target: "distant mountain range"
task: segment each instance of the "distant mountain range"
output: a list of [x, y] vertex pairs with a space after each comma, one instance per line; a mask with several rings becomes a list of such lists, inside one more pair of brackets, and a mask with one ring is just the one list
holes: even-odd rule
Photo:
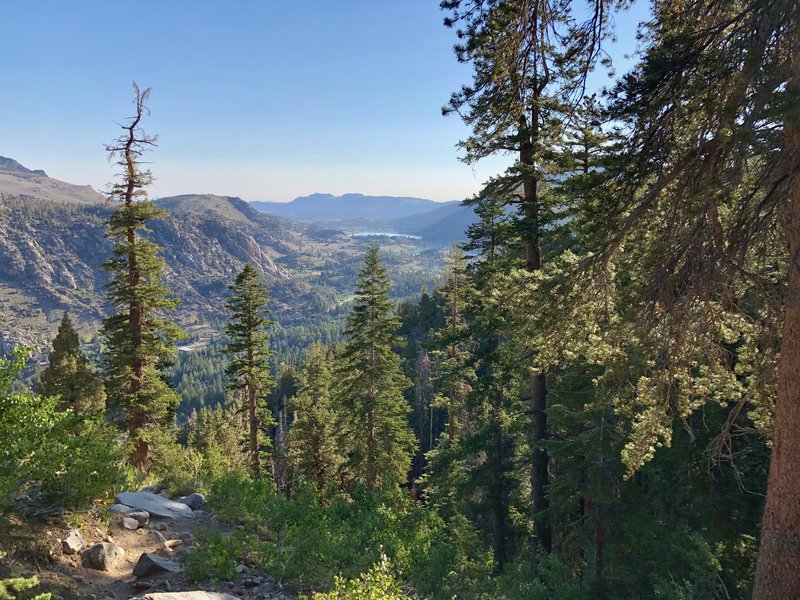
[[406, 217], [432, 210], [440, 205], [432, 200], [410, 197], [378, 196], [367, 196], [356, 193], [350, 193], [339, 196], [323, 193], [319, 193], [300, 197], [286, 203], [252, 201], [251, 205], [261, 211], [302, 220], [317, 221], [350, 221], [358, 219], [392, 219]]
[[471, 208], [463, 207], [458, 201], [440, 202], [414, 197], [374, 196], [352, 193], [339, 196], [320, 193], [301, 197], [286, 203], [251, 201], [251, 206], [261, 211], [304, 221], [323, 222], [333, 222], [353, 228], [416, 235], [430, 242], [448, 243], [464, 240], [466, 228], [477, 220]]

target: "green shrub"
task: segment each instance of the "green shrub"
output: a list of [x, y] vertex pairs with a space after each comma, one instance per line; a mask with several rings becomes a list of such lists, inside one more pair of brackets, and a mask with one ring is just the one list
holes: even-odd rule
[[25, 365], [28, 353], [18, 348], [10, 357], [0, 357], [0, 440], [4, 440], [0, 447], [0, 511], [14, 510], [22, 502], [39, 506], [60, 506], [68, 509], [80, 507], [91, 499], [105, 495], [123, 485], [128, 477], [121, 445], [116, 432], [99, 414], [76, 413], [58, 408], [58, 397], [40, 397], [29, 391], [10, 392], [12, 381]]
[[149, 432], [150, 450], [150, 465], [148, 473], [149, 477], [166, 487], [171, 494], [180, 495], [185, 495], [202, 489], [202, 475], [203, 459], [194, 449], [185, 447], [176, 441], [175, 432], [171, 430], [155, 429]]
[[356, 578], [349, 580], [336, 576], [333, 587], [329, 593], [313, 593], [313, 600], [402, 600], [408, 597], [403, 592], [399, 583], [392, 572], [390, 560], [382, 552], [380, 559], [370, 570]]
[[[207, 491], [218, 479], [233, 475], [243, 476], [246, 472], [244, 456], [239, 447], [238, 431], [233, 421], [235, 414], [218, 407], [214, 409], [204, 408], [192, 418], [181, 432], [174, 429], [156, 430], [150, 433], [151, 453], [151, 463], [149, 475], [159, 483], [166, 486], [171, 493], [183, 495], [196, 491]], [[178, 438], [185, 438], [185, 445], [178, 442]]]
[[217, 530], [198, 530], [195, 546], [181, 557], [186, 567], [186, 573], [190, 580], [195, 582], [209, 579], [213, 581], [230, 581], [235, 577], [239, 551], [244, 537], [243, 532], [236, 532], [229, 537]]
[[300, 586], [321, 590], [330, 589], [338, 578], [351, 579], [369, 571], [385, 554], [393, 564], [398, 575], [423, 594], [434, 597], [451, 598], [451, 589], [465, 589], [472, 583], [488, 577], [492, 567], [489, 555], [466, 520], [448, 523], [431, 511], [411, 501], [404, 490], [360, 490], [351, 498], [339, 494], [321, 499], [313, 488], [300, 488], [290, 500], [276, 492], [271, 484], [232, 477], [218, 481], [210, 495], [210, 503], [219, 519], [242, 526], [248, 533], [249, 544], [237, 543], [242, 549], [237, 558], [256, 564], [278, 578]]
[[[18, 597], [12, 592], [22, 592], [30, 590], [40, 584], [36, 576], [28, 578], [22, 577], [15, 577], [0, 579], [0, 600], [14, 600]], [[51, 593], [42, 593], [34, 596], [29, 600], [51, 600]], [[5, 554], [0, 551], [0, 559], [4, 558]]]

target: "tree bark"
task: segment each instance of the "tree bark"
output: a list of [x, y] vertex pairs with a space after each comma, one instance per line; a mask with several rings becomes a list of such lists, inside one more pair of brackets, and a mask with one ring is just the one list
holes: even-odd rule
[[506, 509], [504, 483], [504, 462], [501, 425], [500, 424], [500, 392], [493, 389], [492, 444], [492, 512], [493, 544], [493, 553], [496, 573], [501, 573], [504, 569], [506, 558]]
[[259, 475], [260, 465], [258, 435], [258, 423], [256, 409], [256, 390], [254, 385], [250, 384], [247, 386], [249, 421], [249, 445], [252, 474], [254, 478]]
[[[784, 122], [789, 189], [787, 224], [787, 236], [789, 261], [780, 357], [778, 365], [778, 385], [773, 434], [773, 445], [753, 597], [758, 600], [778, 598], [800, 598], [800, 495], [800, 120], [796, 104], [790, 102]], [[800, 98], [800, 25], [796, 21], [790, 32], [791, 73], [787, 92], [787, 98]]]
[[[133, 376], [130, 392], [134, 394], [142, 391], [145, 386], [145, 365], [140, 353], [142, 345], [143, 313], [140, 303], [132, 298], [128, 307], [128, 327], [131, 338]], [[125, 146], [126, 176], [127, 180], [124, 201], [126, 208], [132, 208], [135, 199], [136, 181], [136, 163], [133, 148], [136, 141], [135, 132], [142, 115], [142, 106], [139, 98], [137, 98], [137, 116], [128, 129], [128, 138]], [[135, 437], [131, 460], [132, 467], [143, 468], [149, 460], [149, 444], [139, 435], [147, 423], [147, 414], [140, 407], [131, 417], [129, 432]], [[128, 283], [131, 290], [138, 289], [141, 278], [136, 247], [137, 239], [135, 227], [127, 227], [126, 240], [128, 244]]]
[[[546, 450], [541, 446], [541, 442], [547, 438], [547, 395], [546, 374], [538, 373], [531, 376], [530, 385], [530, 406], [531, 420], [529, 437], [531, 448], [531, 515], [533, 520], [534, 542], [533, 546], [534, 552], [539, 549], [549, 553], [552, 549], [552, 537], [549, 519], [544, 513], [548, 508], [547, 489], [549, 482], [549, 456]], [[530, 273], [542, 269], [542, 261], [540, 235], [540, 214], [538, 181], [535, 177], [526, 175], [523, 185], [523, 212], [528, 229], [525, 240], [526, 260], [526, 268]], [[520, 162], [527, 167], [535, 167], [534, 147], [539, 135], [538, 124], [539, 116], [538, 105], [535, 105], [532, 112], [530, 128], [530, 140], [523, 143], [520, 150]]]

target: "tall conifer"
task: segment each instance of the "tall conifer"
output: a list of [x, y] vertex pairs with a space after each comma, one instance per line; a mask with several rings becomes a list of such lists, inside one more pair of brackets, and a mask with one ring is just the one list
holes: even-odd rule
[[246, 435], [251, 474], [255, 477], [261, 474], [261, 450], [268, 441], [262, 431], [273, 424], [273, 419], [267, 403], [267, 395], [274, 384], [270, 374], [269, 361], [270, 356], [268, 327], [272, 324], [267, 315], [268, 293], [255, 268], [247, 263], [229, 288], [233, 294], [226, 304], [233, 316], [225, 328], [230, 342], [224, 351], [232, 357], [227, 372], [232, 378], [231, 388], [241, 393], [243, 417]]
[[52, 345], [53, 349], [48, 358], [49, 365], [42, 373], [36, 392], [44, 396], [59, 396], [61, 409], [70, 409], [77, 413], [102, 411], [105, 407], [106, 396], [101, 377], [92, 368], [87, 358], [80, 348], [79, 337], [65, 311]]
[[400, 356], [392, 348], [400, 343], [395, 334], [399, 324], [388, 296], [390, 284], [385, 268], [381, 265], [378, 248], [373, 246], [368, 251], [358, 278], [355, 302], [347, 321], [347, 339], [338, 370], [341, 406], [343, 413], [343, 442], [348, 451], [349, 465], [358, 481], [366, 483], [368, 488], [387, 483], [401, 483], [406, 478], [415, 444], [415, 439], [406, 419], [410, 409], [402, 393], [411, 383], [402, 373]]
[[289, 451], [290, 459], [300, 479], [312, 483], [321, 494], [334, 482], [334, 477], [341, 461], [335, 437], [335, 416], [331, 395], [331, 375], [327, 350], [318, 341], [311, 346], [306, 362], [301, 372], [299, 393], [290, 401], [290, 409], [294, 414], [294, 420], [289, 431]]
[[[517, 265], [532, 273], [541, 271], [545, 258], [542, 248], [542, 240], [549, 226], [558, 220], [557, 206], [550, 189], [557, 180], [553, 149], [561, 147], [564, 127], [576, 102], [583, 94], [586, 77], [596, 58], [607, 29], [609, 11], [616, 3], [595, 2], [589, 18], [584, 21], [576, 21], [570, 2], [563, 0], [444, 0], [440, 5], [450, 13], [444, 24], [457, 28], [459, 43], [454, 47], [458, 60], [473, 65], [473, 81], [452, 95], [443, 114], [457, 113], [473, 132], [460, 146], [465, 150], [464, 162], [472, 163], [492, 155], [514, 153], [518, 159], [505, 173], [493, 179], [472, 202], [477, 205], [501, 202], [513, 207], [514, 224], [521, 246]], [[536, 360], [536, 349], [524, 347], [520, 351], [530, 357], [526, 366], [529, 382], [524, 394], [529, 404], [528, 444], [530, 448], [530, 509], [534, 524], [534, 542], [548, 552], [551, 548], [551, 528], [547, 514], [549, 473], [549, 459], [544, 442], [548, 436], [546, 372]]]
[[105, 338], [106, 386], [109, 403], [126, 427], [133, 444], [131, 463], [139, 468], [147, 464], [149, 453], [149, 429], [165, 424], [171, 418], [180, 398], [166, 381], [163, 371], [175, 355], [174, 344], [181, 332], [176, 325], [160, 315], [177, 307], [177, 303], [163, 282], [164, 261], [160, 254], [160, 247], [141, 235], [147, 231], [148, 222], [165, 216], [166, 212], [157, 208], [147, 197], [146, 187], [153, 181], [151, 171], [141, 168], [141, 158], [147, 147], [155, 145], [156, 138], [146, 135], [141, 128], [141, 120], [149, 112], [146, 105], [151, 89], [141, 91], [134, 82], [135, 114], [123, 128], [124, 134], [106, 148], [122, 169], [119, 182], [114, 184], [110, 192], [111, 199], [121, 203], [109, 219], [107, 237], [115, 240], [112, 257], [101, 266], [112, 278], [107, 287], [108, 299], [116, 311], [104, 320], [102, 331]]

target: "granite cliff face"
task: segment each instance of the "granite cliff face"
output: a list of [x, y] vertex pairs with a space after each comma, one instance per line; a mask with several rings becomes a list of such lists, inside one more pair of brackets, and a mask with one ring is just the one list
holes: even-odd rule
[[[85, 332], [93, 332], [106, 312], [104, 286], [107, 276], [98, 267], [111, 253], [111, 242], [105, 238], [105, 222], [112, 208], [105, 204], [63, 203], [26, 197], [3, 195], [0, 199], [0, 334], [37, 346], [47, 341], [61, 312], [68, 309]], [[203, 210], [199, 205], [198, 210], [176, 209], [165, 219], [154, 223], [149, 237], [161, 246], [166, 260], [165, 278], [181, 302], [176, 319], [186, 326], [211, 321], [225, 316], [224, 301], [228, 294], [227, 287], [245, 263], [251, 263], [261, 272], [273, 295], [273, 311], [287, 310], [290, 303], [297, 311], [320, 305], [321, 301], [307, 285], [300, 282], [278, 260], [302, 245], [296, 234], [276, 220], [259, 214], [257, 220], [231, 219]]]

